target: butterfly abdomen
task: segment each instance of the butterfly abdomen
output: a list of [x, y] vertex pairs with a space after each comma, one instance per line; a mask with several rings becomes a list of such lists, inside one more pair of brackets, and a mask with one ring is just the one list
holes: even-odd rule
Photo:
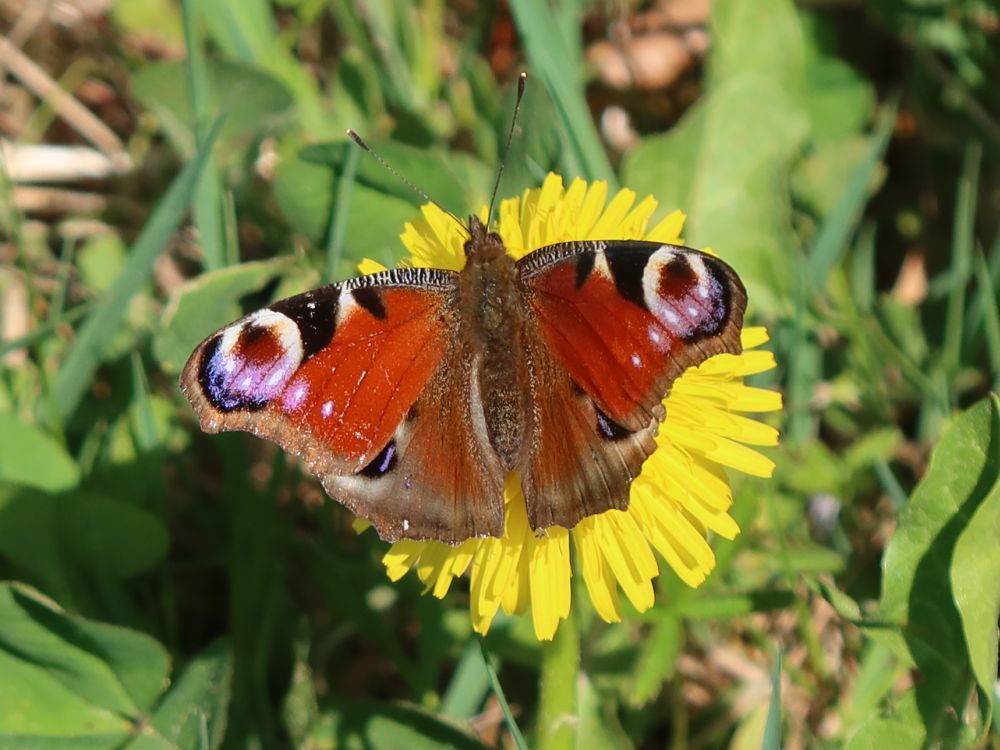
[[526, 320], [524, 305], [519, 289], [516, 264], [506, 252], [500, 239], [496, 234], [473, 232], [473, 238], [466, 244], [467, 264], [460, 277], [459, 291], [469, 349], [474, 353], [476, 377], [489, 442], [505, 469], [513, 469], [524, 452], [532, 413], [532, 396], [529, 386], [530, 376], [523, 343]]

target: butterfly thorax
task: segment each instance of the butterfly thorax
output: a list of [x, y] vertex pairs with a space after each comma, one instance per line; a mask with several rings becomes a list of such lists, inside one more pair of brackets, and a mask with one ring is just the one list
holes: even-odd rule
[[531, 417], [530, 368], [524, 355], [525, 311], [519, 287], [515, 261], [507, 252], [499, 235], [488, 231], [474, 215], [469, 222], [470, 238], [465, 245], [467, 263], [460, 276], [459, 291], [468, 347], [476, 370], [483, 411], [490, 443], [506, 469], [510, 469], [517, 465], [523, 451]]

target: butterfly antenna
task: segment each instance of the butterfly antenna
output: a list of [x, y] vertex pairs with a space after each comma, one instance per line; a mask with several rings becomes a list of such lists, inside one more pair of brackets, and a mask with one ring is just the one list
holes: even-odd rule
[[352, 129], [348, 128], [345, 133], [359, 146], [374, 158], [379, 164], [425, 200], [433, 205], [456, 221], [467, 235], [469, 232], [467, 225], [453, 213], [445, 208], [441, 204], [429, 197], [426, 193], [405, 177], [393, 167]]
[[521, 102], [524, 94], [527, 76], [527, 72], [521, 72], [518, 78], [518, 82], [517, 91], [513, 113], [509, 130], [503, 152], [498, 168], [489, 206], [486, 226], [489, 228], [493, 212], [496, 198], [508, 156], [515, 127]]

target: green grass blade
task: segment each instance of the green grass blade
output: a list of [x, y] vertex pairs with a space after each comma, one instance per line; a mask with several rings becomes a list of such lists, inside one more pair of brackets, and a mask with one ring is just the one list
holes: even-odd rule
[[346, 152], [344, 166], [337, 185], [327, 240], [324, 282], [329, 283], [337, 279], [343, 254], [344, 240], [359, 157], [361, 149], [351, 145]]
[[528, 746], [512, 714], [497, 673], [493, 665], [484, 639], [480, 637], [479, 642], [482, 656], [492, 688], [500, 706], [507, 726], [518, 750], [528, 750]]
[[982, 319], [985, 327], [987, 352], [993, 376], [993, 388], [994, 392], [1000, 392], [1000, 313], [997, 302], [996, 291], [991, 278], [986, 260], [981, 253], [977, 256], [976, 269], [977, 281], [979, 288], [982, 310]]
[[476, 645], [470, 640], [456, 664], [454, 673], [443, 696], [439, 709], [440, 714], [458, 719], [469, 719], [479, 712], [486, 694], [490, 687], [490, 679]]
[[809, 278], [816, 290], [822, 290], [829, 274], [841, 259], [847, 247], [849, 238], [867, 202], [871, 181], [892, 134], [898, 103], [894, 98], [880, 114], [865, 157], [856, 167], [845, 190], [831, 213], [825, 218], [809, 251], [808, 268]]
[[[537, 72], [546, 86], [557, 111], [561, 125], [566, 178], [577, 176], [590, 180], [607, 180], [613, 190], [617, 187], [617, 181], [583, 95], [583, 81], [579, 73], [582, 69], [582, 57], [578, 40], [571, 41], [559, 30], [567, 27], [561, 22], [551, 4], [534, 0], [512, 0], [511, 7], [516, 24], [533, 71]], [[565, 4], [565, 13], [575, 12], [571, 4]]]
[[[221, 181], [214, 161], [208, 161], [200, 178], [193, 206], [194, 221], [207, 270], [213, 270], [225, 266], [223, 239], [221, 189]], [[187, 59], [188, 87], [191, 110], [194, 116], [195, 143], [204, 141], [205, 132], [210, 123], [208, 81], [197, 21], [198, 0], [182, 0], [181, 7]]]
[[951, 254], [952, 258], [949, 293], [947, 302], [943, 348], [943, 363], [945, 372], [954, 375], [960, 363], [963, 321], [966, 298], [966, 287], [972, 273], [973, 259], [973, 238], [975, 215], [975, 200], [977, 195], [979, 171], [983, 147], [978, 143], [970, 143], [965, 150], [962, 173], [957, 190]]
[[200, 145], [193, 159], [185, 165], [157, 206], [130, 250], [129, 258], [105, 299], [84, 321], [67, 351], [55, 381], [54, 393], [59, 415], [64, 419], [73, 413], [87, 389], [96, 371], [103, 353], [123, 322], [131, 299], [150, 279], [156, 261], [168, 243], [188, 208], [194, 188], [212, 149], [223, 120], [221, 115], [211, 127], [206, 138]]
[[765, 750], [780, 750], [781, 730], [781, 671], [782, 661], [781, 652], [777, 651], [772, 677], [772, 694], [769, 706], [761, 748]]

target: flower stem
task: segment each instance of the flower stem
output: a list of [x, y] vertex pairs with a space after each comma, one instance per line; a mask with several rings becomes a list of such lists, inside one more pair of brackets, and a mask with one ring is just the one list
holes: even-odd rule
[[540, 684], [540, 700], [537, 747], [541, 750], [571, 750], [575, 747], [578, 723], [577, 687], [580, 658], [579, 632], [575, 617], [571, 614], [560, 626], [553, 640], [543, 645]]

